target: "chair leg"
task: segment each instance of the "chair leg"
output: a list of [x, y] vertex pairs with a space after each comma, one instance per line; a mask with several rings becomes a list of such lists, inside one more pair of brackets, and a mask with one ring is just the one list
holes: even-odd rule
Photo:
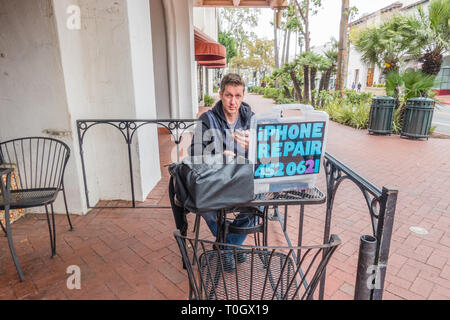
[[3, 225], [3, 224], [0, 220], [0, 225], [5, 235], [6, 238], [7, 236], [7, 232], [4, 226]]
[[195, 256], [197, 252], [198, 241], [199, 237], [200, 221], [200, 216], [198, 213], [196, 216], [195, 222], [194, 229], [196, 233], [195, 237], [194, 248], [193, 248], [195, 255], [194, 255], [192, 264], [195, 265]]
[[51, 251], [52, 253], [51, 258], [54, 258], [56, 255], [56, 233], [55, 228], [54, 213], [53, 204], [51, 204], [52, 216], [52, 222], [53, 228], [51, 227], [50, 220], [49, 216], [48, 209], [47, 205], [45, 206], [46, 214], [48, 225], [49, 230], [51, 247]]
[[[9, 210], [5, 210], [5, 217], [6, 231], [6, 235], [8, 239], [8, 242], [11, 254], [18, 273], [19, 277], [22, 283], [24, 281], [24, 277], [16, 254], [11, 233], [9, 218]], [[2, 227], [3, 229], [3, 224]]]
[[62, 189], [62, 190], [64, 202], [66, 211], [66, 215], [69, 223], [70, 229], [70, 231], [73, 231], [74, 229], [71, 222], [69, 213], [68, 208], [66, 196], [65, 191], [64, 185]]

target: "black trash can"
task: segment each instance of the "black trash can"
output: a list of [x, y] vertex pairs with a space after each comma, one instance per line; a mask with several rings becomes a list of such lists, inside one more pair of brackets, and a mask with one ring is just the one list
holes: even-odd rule
[[434, 111], [434, 100], [429, 98], [413, 98], [407, 100], [402, 129], [401, 136], [418, 139], [420, 138], [424, 138], [428, 139], [431, 127]]
[[394, 112], [395, 100], [393, 97], [380, 96], [372, 99], [372, 103], [370, 111], [368, 131], [372, 134], [384, 134], [384, 135], [392, 133], [392, 125]]

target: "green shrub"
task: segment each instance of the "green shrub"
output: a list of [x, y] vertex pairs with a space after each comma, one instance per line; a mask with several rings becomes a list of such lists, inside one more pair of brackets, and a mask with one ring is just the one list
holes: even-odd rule
[[354, 107], [353, 114], [352, 116], [350, 125], [355, 128], [360, 129], [364, 129], [368, 128], [369, 117], [370, 113], [370, 104], [365, 103]]
[[294, 104], [298, 103], [297, 101], [291, 98], [288, 98], [282, 97], [281, 96], [279, 97], [275, 100], [275, 104], [283, 105], [286, 104]]
[[345, 96], [341, 99], [339, 92], [333, 91], [322, 91], [317, 94], [318, 104], [317, 108], [329, 113], [330, 119], [339, 123], [359, 129], [366, 129], [368, 126], [372, 94], [345, 91]]
[[405, 95], [407, 99], [411, 98], [422, 97], [429, 97], [432, 87], [434, 86], [435, 76], [425, 74], [420, 71], [406, 71], [402, 76], [405, 88]]
[[214, 98], [213, 98], [207, 94], [205, 94], [204, 97], [204, 106], [209, 107], [211, 107], [214, 103]]
[[277, 88], [265, 88], [264, 93], [264, 98], [268, 98], [277, 99], [281, 94], [281, 90]]
[[251, 86], [253, 87], [249, 87], [248, 90], [251, 94], [252, 93], [260, 95], [263, 95], [264, 93], [265, 88], [257, 86]]
[[359, 93], [353, 90], [344, 90], [345, 100], [347, 100], [350, 104], [355, 105], [359, 105], [363, 103], [370, 103], [372, 99], [373, 95], [370, 93], [363, 92]]

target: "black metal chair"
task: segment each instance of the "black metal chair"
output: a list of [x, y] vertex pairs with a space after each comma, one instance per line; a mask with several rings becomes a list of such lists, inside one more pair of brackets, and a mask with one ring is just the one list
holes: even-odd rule
[[[56, 254], [56, 235], [53, 204], [60, 190], [63, 195], [67, 218], [69, 223], [70, 230], [74, 230], [70, 219], [64, 187], [64, 174], [66, 165], [70, 156], [70, 148], [63, 142], [52, 138], [42, 137], [26, 137], [7, 141], [0, 143], [0, 166], [5, 167], [13, 167], [17, 173], [15, 176], [14, 181], [17, 188], [10, 191], [10, 209], [22, 209], [41, 206], [45, 207], [50, 237], [52, 259]], [[0, 210], [4, 210], [5, 206], [0, 196]], [[50, 222], [48, 205], [51, 208], [52, 222]], [[8, 232], [0, 222], [1, 227], [6, 234]]]
[[[315, 291], [326, 266], [341, 241], [337, 235], [332, 235], [329, 242], [323, 245], [292, 247], [251, 246], [245, 245], [237, 246], [204, 240], [198, 240], [198, 247], [195, 246], [195, 239], [182, 236], [177, 229], [174, 234], [187, 270], [189, 281], [189, 300], [292, 300], [297, 299], [313, 300]], [[246, 253], [246, 259], [238, 259], [242, 253]], [[230, 263], [230, 259], [234, 259], [235, 263]]]

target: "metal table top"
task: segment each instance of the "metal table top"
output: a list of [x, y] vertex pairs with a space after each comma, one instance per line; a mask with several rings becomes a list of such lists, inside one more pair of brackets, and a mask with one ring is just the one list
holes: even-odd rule
[[256, 206], [277, 205], [281, 206], [286, 205], [296, 205], [319, 204], [326, 202], [326, 195], [321, 191], [315, 187], [314, 188], [297, 191], [293, 191], [271, 192], [258, 195], [256, 200], [252, 201], [245, 205], [252, 206]]

